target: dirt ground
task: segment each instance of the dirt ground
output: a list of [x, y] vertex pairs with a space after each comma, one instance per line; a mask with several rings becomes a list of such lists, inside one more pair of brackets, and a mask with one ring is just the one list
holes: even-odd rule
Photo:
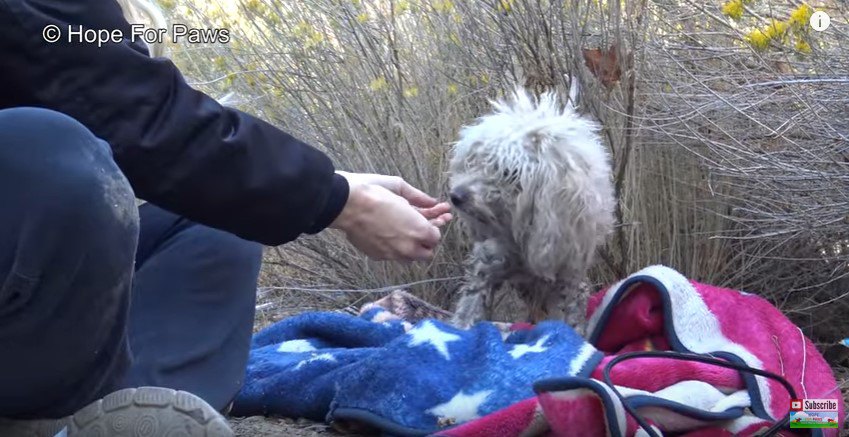
[[326, 436], [338, 436], [340, 435], [325, 425], [318, 423], [305, 420], [300, 420], [296, 421], [291, 419], [273, 418], [269, 418], [256, 416], [245, 418], [231, 418], [231, 424], [237, 436], [244, 437], [278, 437], [282, 436], [301, 437]]

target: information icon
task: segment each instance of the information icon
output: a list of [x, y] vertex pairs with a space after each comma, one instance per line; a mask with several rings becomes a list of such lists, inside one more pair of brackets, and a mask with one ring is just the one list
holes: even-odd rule
[[816, 11], [811, 15], [810, 20], [810, 24], [813, 29], [817, 31], [825, 31], [829, 27], [830, 23], [830, 18], [828, 14], [822, 11]]

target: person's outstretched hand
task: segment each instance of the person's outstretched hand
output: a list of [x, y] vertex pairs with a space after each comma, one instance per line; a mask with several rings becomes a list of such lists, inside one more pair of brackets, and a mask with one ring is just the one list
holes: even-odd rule
[[348, 201], [340, 214], [330, 227], [341, 230], [346, 233], [348, 240], [358, 249], [371, 258], [379, 260], [425, 260], [431, 258], [441, 238], [439, 228], [452, 219], [449, 203], [442, 203], [415, 188], [399, 177], [370, 174], [347, 173], [339, 171], [338, 173], [347, 179], [350, 189]]

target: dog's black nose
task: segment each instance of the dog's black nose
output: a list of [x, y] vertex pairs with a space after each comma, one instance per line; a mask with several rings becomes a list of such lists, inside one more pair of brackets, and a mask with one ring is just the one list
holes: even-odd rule
[[467, 202], [470, 194], [468, 190], [459, 187], [454, 189], [450, 193], [450, 200], [453, 205], [458, 207]]

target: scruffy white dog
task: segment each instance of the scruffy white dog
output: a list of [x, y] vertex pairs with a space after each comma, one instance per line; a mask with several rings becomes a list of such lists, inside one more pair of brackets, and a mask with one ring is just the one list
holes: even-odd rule
[[530, 321], [534, 323], [549, 319], [564, 320], [583, 333], [586, 297], [589, 291], [584, 289], [584, 281], [598, 246], [602, 245], [613, 226], [614, 195], [609, 157], [597, 134], [597, 125], [576, 113], [573, 104], [577, 88], [573, 85], [569, 104], [561, 105], [554, 93], [546, 93], [536, 100], [521, 89], [516, 90], [511, 101], [493, 102], [495, 111], [462, 130], [450, 163], [450, 199], [474, 242], [464, 283], [452, 322], [456, 326], [467, 327], [478, 321], [491, 318], [494, 294], [505, 284], [511, 284], [528, 307]]

